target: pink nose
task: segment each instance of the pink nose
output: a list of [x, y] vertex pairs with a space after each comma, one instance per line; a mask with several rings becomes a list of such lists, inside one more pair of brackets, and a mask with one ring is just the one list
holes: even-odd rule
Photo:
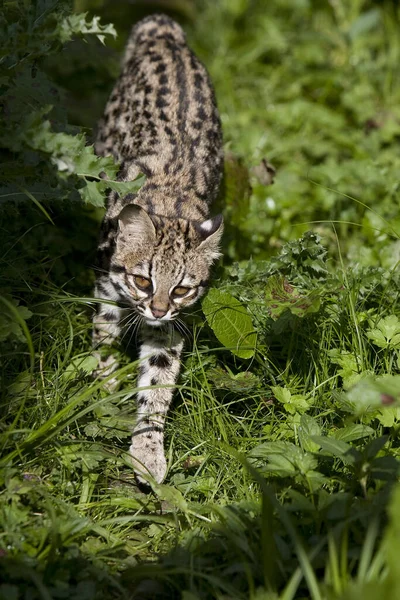
[[152, 314], [157, 318], [161, 318], [167, 314], [168, 310], [165, 310], [161, 308], [157, 308], [155, 307], [150, 310], [152, 310]]

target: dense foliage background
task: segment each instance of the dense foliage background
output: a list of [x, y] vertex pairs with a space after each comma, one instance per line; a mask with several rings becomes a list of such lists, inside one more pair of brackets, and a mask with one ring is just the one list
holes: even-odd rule
[[[158, 2], [86, 0], [5, 0], [0, 17], [1, 311], [0, 315], [1, 389], [0, 600], [147, 598], [289, 600], [296, 598], [358, 600], [399, 598], [399, 522], [400, 324], [398, 302], [400, 287], [399, 141], [400, 133], [400, 12], [396, 2], [364, 0], [162, 0]], [[106, 171], [110, 184], [123, 193], [128, 189], [114, 181], [117, 167], [111, 159], [97, 159], [92, 150], [92, 133], [119, 70], [120, 54], [132, 23], [153, 11], [165, 11], [185, 26], [191, 46], [206, 64], [214, 81], [224, 129], [226, 156], [225, 180], [219, 203], [225, 217], [224, 260], [217, 270], [212, 290], [188, 320], [193, 334], [188, 340], [184, 366], [167, 429], [168, 476], [165, 485], [153, 485], [150, 495], [137, 489], [127, 453], [130, 429], [134, 420], [136, 363], [121, 349], [120, 390], [112, 394], [90, 376], [97, 365], [90, 348], [93, 263], [106, 186], [99, 173]]]

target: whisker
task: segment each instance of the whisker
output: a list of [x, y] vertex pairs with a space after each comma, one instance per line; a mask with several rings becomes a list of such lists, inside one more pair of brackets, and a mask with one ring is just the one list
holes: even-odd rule
[[135, 321], [132, 328], [131, 329], [131, 334], [128, 341], [128, 346], [131, 344], [132, 340], [133, 336], [134, 338], [134, 335], [136, 340], [136, 336], [135, 334], [137, 331], [138, 325], [140, 321], [140, 315], [138, 315], [138, 317]]
[[[121, 338], [121, 342], [125, 337], [132, 329], [136, 325], [139, 318], [139, 316], [135, 314], [131, 316], [130, 314], [131, 318], [123, 327], [125, 330]], [[130, 338], [130, 340], [132, 336], [132, 332]], [[131, 341], [127, 342], [130, 343], [130, 342]]]
[[126, 323], [133, 319], [132, 322], [133, 324], [133, 320], [137, 318], [138, 317], [137, 313], [133, 313], [131, 312], [126, 315], [126, 316], [121, 319], [120, 318], [119, 325], [122, 326], [126, 326]]
[[192, 334], [189, 328], [188, 327], [181, 319], [177, 318], [173, 323], [173, 324], [181, 335], [185, 339], [190, 342], [192, 338]]
[[96, 272], [98, 272], [104, 274], [109, 275], [109, 271], [98, 266], [94, 265], [92, 265], [91, 268], [92, 269]]
[[139, 317], [136, 323], [135, 328], [135, 342], [137, 345], [139, 341], [138, 338], [139, 332], [143, 324], [144, 320], [144, 319], [140, 314]]

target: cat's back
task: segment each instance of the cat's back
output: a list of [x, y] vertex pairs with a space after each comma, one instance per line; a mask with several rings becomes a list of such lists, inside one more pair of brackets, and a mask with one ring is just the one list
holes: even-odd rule
[[152, 15], [138, 23], [133, 29], [128, 41], [122, 65], [122, 72], [108, 103], [100, 128], [96, 145], [97, 152], [104, 155], [111, 154], [122, 163], [123, 178], [130, 179], [136, 174], [138, 168], [145, 173], [153, 189], [162, 188], [165, 197], [169, 190], [183, 194], [182, 206], [187, 195], [209, 203], [216, 197], [220, 181], [222, 166], [222, 143], [221, 128], [213, 89], [206, 70], [187, 45], [185, 33], [178, 24], [165, 15]]

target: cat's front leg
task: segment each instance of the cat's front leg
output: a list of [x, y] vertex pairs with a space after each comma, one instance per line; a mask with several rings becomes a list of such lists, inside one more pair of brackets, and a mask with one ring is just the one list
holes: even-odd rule
[[139, 481], [143, 483], [147, 480], [140, 475], [144, 474], [151, 475], [157, 482], [161, 482], [165, 477], [167, 466], [164, 450], [164, 428], [166, 416], [173, 396], [174, 386], [180, 370], [180, 357], [183, 346], [183, 340], [176, 331], [163, 334], [152, 333], [146, 329], [140, 351], [140, 363], [138, 381], [138, 390], [137, 401], [137, 421], [133, 432], [130, 450], [136, 475]]
[[[93, 327], [92, 340], [94, 352], [93, 353], [99, 363], [93, 375], [104, 379], [117, 370], [119, 365], [117, 360], [111, 352], [111, 346], [119, 335], [121, 330], [120, 324], [121, 316], [121, 310], [118, 306], [105, 302], [98, 305], [96, 313], [93, 318]], [[104, 292], [105, 286], [97, 283], [95, 291], [96, 297], [106, 300], [111, 300]], [[117, 388], [118, 383], [116, 379], [112, 378], [107, 384], [107, 388], [111, 391]]]

